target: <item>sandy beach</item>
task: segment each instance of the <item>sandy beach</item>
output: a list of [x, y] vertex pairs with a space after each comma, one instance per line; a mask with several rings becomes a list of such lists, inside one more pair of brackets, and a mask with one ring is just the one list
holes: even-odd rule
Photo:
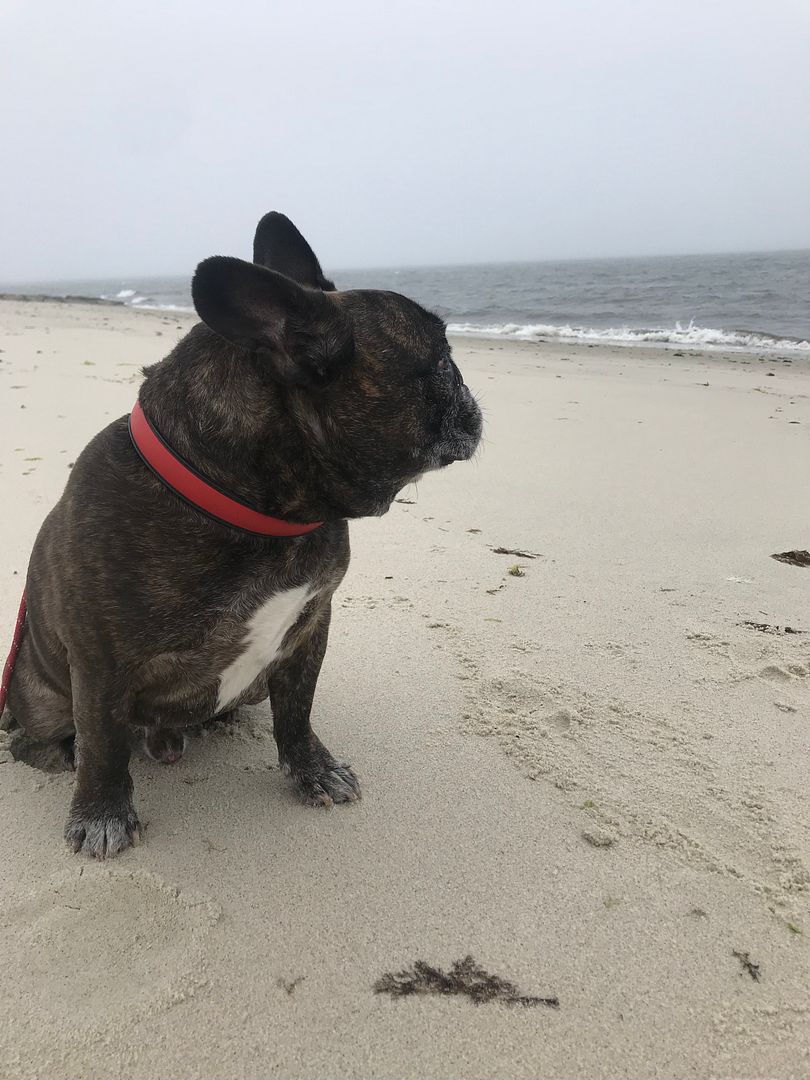
[[[340, 592], [313, 718], [327, 745], [354, 765], [365, 788], [361, 804], [324, 812], [300, 806], [278, 770], [268, 707], [244, 711], [240, 724], [193, 740], [178, 766], [133, 760], [137, 807], [146, 826], [145, 844], [103, 865], [67, 852], [61, 835], [74, 775], [46, 773], [14, 760], [0, 735], [0, 965], [0, 1076], [5, 1080], [104, 1078], [402, 1077], [783, 1080], [810, 1076], [810, 570], [774, 561], [772, 553], [809, 548], [810, 364], [804, 358], [455, 339], [454, 354], [486, 413], [485, 445], [474, 463], [454, 466], [404, 491], [387, 517], [352, 524], [353, 562]], [[33, 539], [86, 441], [136, 400], [140, 366], [159, 360], [194, 322], [189, 315], [114, 306], [4, 300], [0, 302], [0, 546], [0, 660], [5, 658]], [[526, 995], [558, 998], [558, 1007], [425, 994], [393, 999], [377, 983], [422, 961], [445, 972], [467, 956]]]

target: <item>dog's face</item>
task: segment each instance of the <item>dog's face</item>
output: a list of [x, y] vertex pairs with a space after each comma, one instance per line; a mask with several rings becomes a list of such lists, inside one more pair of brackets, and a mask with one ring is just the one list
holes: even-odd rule
[[313, 251], [287, 218], [271, 213], [260, 222], [254, 246], [254, 263], [223, 257], [210, 258], [199, 265], [192, 286], [195, 306], [204, 323], [225, 341], [246, 351], [266, 376], [269, 391], [281, 395], [325, 474], [337, 489], [348, 517], [384, 513], [399, 490], [427, 471], [473, 456], [483, 428], [480, 411], [453, 361], [442, 320], [397, 293], [364, 290], [340, 292], [324, 277]]

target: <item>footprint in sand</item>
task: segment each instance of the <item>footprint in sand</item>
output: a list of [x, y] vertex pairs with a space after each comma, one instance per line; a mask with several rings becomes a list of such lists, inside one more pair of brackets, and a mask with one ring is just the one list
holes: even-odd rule
[[[633, 836], [668, 851], [691, 866], [749, 881], [756, 890], [790, 910], [810, 887], [810, 874], [796, 825], [767, 791], [759, 789], [750, 776], [724, 773], [702, 742], [699, 730], [687, 719], [587, 691], [574, 685], [546, 680], [533, 671], [516, 669], [488, 678], [468, 655], [466, 675], [470, 686], [461, 730], [494, 739], [529, 779], [549, 781], [555, 789], [573, 794], [580, 808], [589, 810], [594, 825], [607, 830], [611, 837]], [[789, 680], [810, 674], [806, 668], [796, 665], [777, 669]]]
[[561, 733], [567, 733], [572, 727], [572, 725], [581, 725], [584, 719], [572, 709], [566, 708], [561, 708], [551, 713], [545, 718], [546, 722]]
[[221, 914], [215, 901], [184, 894], [154, 874], [90, 865], [66, 872], [0, 912], [0, 954], [3, 958], [3, 977], [0, 981], [0, 1015], [15, 1017], [15, 1042], [47, 1039], [47, 1032], [53, 1031], [56, 1040], [69, 1034], [87, 1039], [124, 1023], [129, 1024], [166, 1010], [193, 995], [203, 983], [205, 964], [202, 944]]
[[[711, 1076], [719, 1080], [737, 1080], [741, 1077], [770, 1076], [798, 1077], [807, 1074], [807, 1069], [802, 1067], [802, 1060], [807, 1066], [808, 1054], [806, 1049], [810, 1044], [810, 999], [805, 995], [795, 995], [792, 999], [782, 1000], [778, 1005], [737, 1001], [724, 1003], [712, 1018]], [[786, 1063], [795, 1059], [796, 1070], [788, 1072], [776, 1067], [776, 1063]], [[774, 1069], [763, 1072], [763, 1062], [774, 1063]]]
[[759, 673], [761, 677], [773, 681], [787, 683], [797, 679], [807, 677], [810, 673], [810, 665], [805, 666], [800, 664], [789, 664], [781, 665], [773, 664], [765, 667]]

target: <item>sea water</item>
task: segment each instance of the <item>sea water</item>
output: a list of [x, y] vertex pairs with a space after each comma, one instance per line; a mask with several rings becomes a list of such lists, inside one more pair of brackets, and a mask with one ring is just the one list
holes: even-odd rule
[[[767, 253], [569, 260], [540, 262], [342, 270], [324, 267], [340, 288], [377, 288], [402, 292], [443, 316], [453, 333], [525, 340], [553, 340], [733, 349], [810, 354], [810, 250]], [[135, 307], [183, 310], [191, 308], [189, 276], [108, 279], [2, 286], [3, 291], [98, 297]]]

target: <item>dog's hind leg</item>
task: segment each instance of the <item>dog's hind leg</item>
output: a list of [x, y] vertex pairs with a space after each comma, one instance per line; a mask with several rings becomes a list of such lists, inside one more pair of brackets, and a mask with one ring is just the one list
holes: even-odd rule
[[132, 801], [132, 781], [129, 773], [130, 745], [130, 700], [125, 688], [113, 677], [104, 678], [103, 672], [77, 672], [74, 668], [72, 672], [76, 737], [76, 785], [65, 831], [66, 840], [75, 852], [81, 850], [97, 858], [112, 856], [140, 841], [140, 826]]
[[9, 686], [8, 704], [0, 722], [0, 729], [9, 732], [8, 748], [15, 759], [48, 771], [58, 771], [72, 764], [72, 740], [74, 731], [69, 676], [57, 682], [52, 673], [43, 665], [29, 637], [24, 637]]
[[314, 733], [310, 724], [310, 715], [315, 689], [327, 643], [330, 613], [328, 607], [291, 654], [276, 663], [271, 670], [268, 681], [274, 728], [281, 768], [293, 779], [304, 802], [316, 806], [330, 806], [334, 803], [356, 801], [360, 796], [359, 783], [351, 768], [335, 759]]

